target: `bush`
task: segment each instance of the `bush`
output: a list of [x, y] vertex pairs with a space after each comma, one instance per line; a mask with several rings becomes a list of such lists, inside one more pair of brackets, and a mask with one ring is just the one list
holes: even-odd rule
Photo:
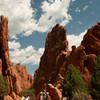
[[[0, 98], [3, 98], [5, 95], [9, 94], [10, 90], [9, 85], [8, 79], [7, 81], [6, 77], [5, 77], [1, 75], [0, 76]], [[1, 100], [2, 99], [0, 99], [0, 100]]]
[[97, 61], [94, 68], [91, 80], [91, 94], [93, 98], [93, 100], [100, 100], [100, 56], [98, 56]]
[[67, 97], [72, 98], [72, 93], [78, 90], [81, 92], [87, 93], [87, 86], [84, 80], [83, 79], [81, 74], [79, 70], [75, 68], [71, 63], [68, 67], [67, 72], [65, 76], [63, 83], [62, 81], [62, 86], [61, 86], [63, 91], [62, 92], [63, 96]]
[[28, 96], [32, 99], [34, 99], [35, 96], [34, 89], [32, 88], [24, 90], [23, 90], [20, 95], [25, 97], [29, 97]]

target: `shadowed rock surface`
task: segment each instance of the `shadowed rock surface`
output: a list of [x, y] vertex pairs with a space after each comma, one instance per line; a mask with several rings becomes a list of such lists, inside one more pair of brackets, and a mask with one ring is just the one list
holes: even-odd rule
[[85, 35], [82, 42], [81, 43], [85, 48], [86, 55], [87, 54], [91, 54], [100, 55], [100, 23], [98, 23], [98, 24], [90, 28]]

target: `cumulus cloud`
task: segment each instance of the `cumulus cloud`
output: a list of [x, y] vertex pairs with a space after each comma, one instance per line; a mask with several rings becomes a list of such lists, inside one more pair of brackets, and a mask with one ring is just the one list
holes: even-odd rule
[[80, 10], [78, 6], [75, 10], [75, 12], [80, 12]]
[[32, 9], [31, 4], [31, 0], [2, 0], [4, 1], [0, 0], [0, 15], [4, 14], [3, 15], [8, 17], [9, 19], [9, 32], [10, 34], [8, 35], [13, 36], [15, 36], [17, 34], [23, 34], [21, 33], [26, 34], [31, 34], [33, 30], [34, 26], [35, 28], [34, 24], [36, 21], [34, 20], [35, 10]]
[[71, 51], [71, 47], [74, 45], [79, 46], [82, 40], [84, 35], [86, 34], [87, 30], [85, 30], [85, 31], [78, 35], [73, 35], [75, 34], [69, 35], [68, 34], [67, 39], [69, 43], [69, 48]]
[[16, 64], [17, 63], [25, 64], [38, 65], [40, 60], [41, 55], [43, 54], [44, 48], [40, 48], [37, 50], [31, 45], [25, 48], [22, 48], [21, 50], [21, 44], [18, 42], [14, 41], [10, 42], [12, 41], [9, 42], [10, 53], [10, 57], [12, 61], [12, 62]]
[[77, 0], [72, 0], [72, 2], [75, 2]]
[[50, 0], [52, 1], [48, 0], [50, 1], [43, 1], [41, 6], [42, 12], [42, 14], [39, 20], [38, 21], [37, 25], [38, 29], [36, 30], [43, 32], [45, 32], [51, 29], [52, 27], [53, 26], [58, 23], [60, 23], [62, 25], [66, 25], [71, 19], [70, 13], [69, 15], [68, 12], [69, 7], [70, 3], [70, 0]]
[[[70, 13], [69, 15], [68, 13], [68, 9], [70, 4], [70, 0], [53, 0], [43, 1], [40, 7], [42, 12], [39, 19], [38, 20], [36, 19], [35, 18], [37, 11], [36, 13], [37, 9], [36, 11], [33, 7], [32, 9], [31, 2], [31, 0], [4, 0], [0, 0], [0, 15], [3, 14], [3, 15], [8, 17], [9, 19], [9, 32], [10, 37], [15, 39], [16, 38], [16, 34], [21, 34], [25, 36], [29, 36], [34, 31], [44, 32], [49, 31], [49, 29], [57, 23], [59, 23], [63, 25], [66, 25], [71, 19]], [[34, 0], [33, 2], [35, 3]]]
[[83, 7], [83, 11], [87, 11], [86, 10], [88, 7], [88, 5], [86, 5]]

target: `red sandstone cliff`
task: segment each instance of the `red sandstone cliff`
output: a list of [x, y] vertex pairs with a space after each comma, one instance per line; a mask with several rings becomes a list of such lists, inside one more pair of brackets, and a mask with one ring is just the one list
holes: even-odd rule
[[87, 54], [91, 54], [100, 55], [100, 23], [98, 23], [98, 24], [90, 28], [85, 35], [82, 42], [81, 43], [85, 48], [86, 55]]
[[57, 78], [62, 67], [65, 59], [66, 54], [67, 56], [68, 50], [68, 41], [66, 39], [66, 31], [64, 27], [57, 24], [52, 30], [52, 31], [48, 33], [48, 35], [46, 39], [45, 50], [43, 56], [41, 58], [40, 65], [38, 70], [36, 70], [34, 77], [34, 82], [33, 86], [35, 89], [36, 94], [38, 94], [45, 86], [46, 85], [49, 83], [51, 83], [56, 86]]
[[[97, 57], [100, 53], [100, 23], [98, 23], [98, 24], [89, 29], [85, 36], [84, 37], [82, 42], [80, 46], [76, 48], [76, 46], [72, 46], [72, 51], [69, 51], [68, 48], [68, 42], [66, 39], [66, 31], [63, 26], [57, 25], [53, 28], [51, 32], [48, 33], [46, 40], [45, 50], [41, 58], [40, 64], [39, 68], [35, 71], [34, 79], [34, 83], [33, 85], [36, 92], [36, 96], [42, 90], [50, 83], [51, 88], [49, 90], [47, 89], [49, 92], [52, 87], [53, 87], [53, 92], [49, 95], [51, 95], [52, 100], [61, 100], [54, 97], [53, 99], [52, 94], [55, 90], [57, 95], [58, 92], [56, 90], [57, 87], [59, 90], [60, 83], [64, 76], [67, 70], [67, 68], [69, 64], [73, 64], [78, 69], [81, 71], [82, 75], [88, 86], [89, 88], [90, 86], [90, 82], [91, 74], [93, 70]], [[60, 99], [60, 94], [59, 97]]]
[[9, 56], [9, 52], [8, 41], [8, 18], [4, 18], [4, 16], [1, 16], [0, 29], [0, 62], [2, 63], [0, 67], [1, 72], [0, 70], [0, 72], [4, 75], [6, 75], [6, 71], [9, 67], [13, 66], [13, 65], [10, 60]]
[[8, 18], [4, 18], [4, 16], [1, 16], [0, 27], [0, 75], [2, 75], [7, 76], [8, 82], [9, 80], [10, 88], [10, 93], [9, 95], [11, 96], [7, 96], [6, 100], [11, 100], [8, 98], [12, 98], [12, 100], [20, 100], [20, 99], [19, 95], [22, 90], [26, 89], [31, 87], [33, 82], [32, 77], [30, 74], [29, 76], [26, 70], [26, 67], [24, 67], [19, 64], [18, 64], [15, 66], [13, 66], [13, 64], [10, 60], [9, 54], [8, 39]]

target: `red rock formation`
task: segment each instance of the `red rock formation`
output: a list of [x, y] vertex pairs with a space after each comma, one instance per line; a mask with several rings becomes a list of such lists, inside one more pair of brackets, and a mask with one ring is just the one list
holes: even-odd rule
[[16, 93], [18, 96], [22, 90], [26, 89], [31, 87], [33, 82], [32, 77], [30, 74], [29, 76], [26, 70], [26, 67], [22, 66], [19, 64], [18, 64], [14, 67], [9, 68], [7, 73], [9, 81], [10, 81], [10, 89], [12, 94], [12, 91]]
[[3, 75], [7, 75], [6, 74], [7, 67], [8, 68], [12, 66], [12, 64], [9, 58], [9, 54], [8, 41], [8, 18], [4, 18], [4, 16], [1, 16], [0, 29], [0, 58], [2, 62], [2, 71], [1, 71]]
[[97, 56], [94, 54], [89, 54], [88, 56], [87, 54], [87, 58], [85, 62], [84, 60], [84, 66], [87, 67], [87, 68], [91, 74], [92, 72], [96, 62]]
[[[41, 90], [45, 88], [45, 84], [51, 83], [53, 86], [58, 88], [60, 87], [60, 83], [64, 76], [67, 70], [67, 68], [69, 64], [73, 64], [76, 68], [80, 70], [84, 79], [88, 85], [89, 88], [90, 86], [90, 80], [93, 69], [96, 62], [97, 56], [98, 55], [100, 54], [100, 23], [98, 23], [98, 24], [89, 29], [87, 33], [84, 37], [82, 42], [80, 46], [76, 48], [76, 46], [72, 46], [72, 51], [68, 52], [68, 43], [66, 39], [66, 33], [65, 29], [61, 26], [60, 25], [56, 25], [52, 30], [53, 31], [49, 32], [47, 37], [46, 40], [45, 50], [43, 56], [42, 55], [39, 69], [36, 70], [34, 77], [34, 87], [36, 91], [36, 94], [38, 94]], [[53, 95], [52, 93], [49, 95]]]
[[[15, 100], [20, 100], [20, 99], [19, 95], [22, 90], [26, 89], [31, 87], [33, 82], [32, 80], [32, 76], [30, 74], [29, 76], [26, 70], [26, 67], [24, 67], [19, 64], [18, 64], [15, 66], [13, 66], [12, 62], [10, 60], [9, 54], [8, 39], [8, 18], [4, 18], [4, 16], [1, 16], [0, 27], [0, 75], [3, 74], [1, 75], [7, 76], [8, 82], [9, 80], [10, 88], [10, 96]], [[9, 96], [5, 98], [10, 98], [9, 100], [11, 99]]]
[[51, 83], [54, 85], [57, 81], [57, 77], [60, 71], [60, 70], [63, 65], [65, 58], [65, 57], [68, 52], [68, 43], [66, 39], [66, 31], [64, 27], [57, 24], [52, 30], [52, 31], [48, 33], [48, 35], [46, 39], [45, 50], [43, 56], [41, 58], [39, 69], [35, 72], [34, 79], [34, 83], [33, 85], [35, 89], [37, 95], [44, 87], [44, 84]]
[[13, 98], [8, 95], [4, 97], [4, 100], [13, 100]]
[[59, 92], [59, 89], [55, 87], [51, 84], [48, 84], [48, 88], [47, 91], [49, 92], [51, 99], [52, 100], [62, 100], [62, 94], [60, 90]]
[[91, 54], [100, 55], [100, 23], [98, 23], [98, 24], [89, 29], [83, 39], [82, 43], [81, 43], [85, 48], [86, 55], [87, 54]]
[[77, 49], [76, 46], [72, 46], [72, 51], [71, 51], [69, 56], [67, 58], [67, 62], [68, 64], [66, 65], [72, 64], [82, 72], [84, 68], [84, 62], [86, 59], [86, 54], [84, 50], [85, 48], [83, 46], [79, 46]]

